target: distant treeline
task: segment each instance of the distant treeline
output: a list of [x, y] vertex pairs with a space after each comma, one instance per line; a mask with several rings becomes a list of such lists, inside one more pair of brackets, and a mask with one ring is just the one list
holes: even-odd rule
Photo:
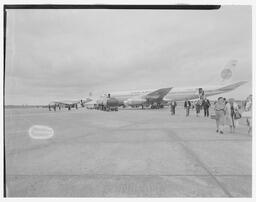
[[45, 105], [5, 105], [5, 108], [41, 108], [45, 107]]

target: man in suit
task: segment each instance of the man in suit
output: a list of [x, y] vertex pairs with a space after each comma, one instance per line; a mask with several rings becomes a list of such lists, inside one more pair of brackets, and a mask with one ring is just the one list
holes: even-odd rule
[[204, 111], [204, 115], [205, 117], [209, 117], [209, 107], [211, 106], [210, 101], [206, 98], [205, 98], [202, 103]]
[[170, 103], [171, 109], [171, 114], [174, 115], [175, 115], [175, 109], [177, 105], [176, 101], [171, 101], [171, 105]]
[[196, 110], [196, 116], [198, 117], [199, 116], [202, 104], [201, 100], [199, 100], [201, 99], [197, 100], [195, 104]]
[[184, 104], [184, 108], [186, 109], [186, 116], [189, 116], [190, 106], [191, 108], [191, 103], [187, 98]]

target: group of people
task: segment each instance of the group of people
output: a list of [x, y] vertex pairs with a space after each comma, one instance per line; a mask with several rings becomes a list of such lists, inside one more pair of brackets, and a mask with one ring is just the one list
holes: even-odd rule
[[[61, 110], [61, 104], [56, 104], [50, 105], [49, 103], [48, 108], [50, 112], [52, 107], [55, 112], [57, 108], [60, 110]], [[71, 110], [72, 106], [73, 107], [77, 109], [78, 109], [78, 104], [74, 104], [72, 105], [66, 105], [66, 108], [68, 108], [68, 110]]]
[[[186, 101], [184, 103], [184, 107], [186, 111], [186, 116], [189, 116], [190, 112], [190, 110], [195, 108], [196, 110], [196, 115], [199, 116], [201, 110], [203, 109], [204, 111], [204, 115], [205, 117], [209, 117], [209, 109], [211, 105], [209, 100], [206, 98], [202, 98], [204, 99], [200, 99], [193, 103], [190, 100], [186, 99]], [[174, 115], [175, 115], [175, 109], [177, 105], [176, 101], [171, 101], [170, 105], [171, 109], [171, 114]]]
[[[246, 122], [248, 127], [248, 133], [251, 133], [252, 127], [252, 95], [250, 95], [245, 99], [243, 110], [241, 110], [241, 107], [237, 104], [233, 98], [227, 99], [223, 97], [219, 97], [217, 101], [215, 101], [214, 105], [214, 109], [215, 113], [213, 118], [216, 120], [216, 132], [222, 134], [224, 133], [224, 125], [228, 125], [230, 129], [230, 133], [234, 133], [236, 128], [238, 124], [238, 120], [242, 117], [246, 118]], [[206, 98], [201, 98], [192, 103], [190, 100], [186, 99], [184, 103], [184, 107], [186, 111], [186, 116], [189, 116], [190, 112], [190, 110], [195, 108], [196, 114], [196, 116], [199, 116], [201, 110], [203, 109], [204, 111], [204, 115], [205, 117], [209, 117], [209, 109], [211, 105], [210, 101]], [[171, 110], [171, 114], [175, 116], [175, 109], [177, 105], [176, 101], [172, 101], [170, 104]], [[240, 112], [243, 111], [243, 113]]]
[[223, 134], [224, 130], [224, 126], [225, 124], [229, 126], [230, 128], [230, 132], [233, 133], [237, 124], [236, 125], [236, 120], [240, 118], [241, 118], [241, 116], [238, 110], [238, 106], [234, 101], [232, 98], [228, 100], [222, 97], [219, 97], [217, 101], [215, 103], [214, 112], [215, 110], [216, 128], [216, 132], [218, 132], [221, 134]]
[[214, 112], [215, 110], [216, 128], [216, 132], [218, 132], [221, 134], [225, 133], [224, 132], [224, 125], [228, 125], [230, 129], [230, 133], [234, 133], [236, 128], [238, 124], [238, 118], [239, 120], [242, 116], [247, 119], [246, 120], [248, 127], [248, 133], [251, 133], [251, 121], [252, 117], [251, 113], [252, 107], [252, 95], [250, 95], [246, 100], [245, 104], [244, 111], [241, 115], [240, 111], [241, 111], [239, 106], [235, 101], [233, 98], [231, 98], [227, 100], [223, 97], [219, 97], [217, 101], [215, 103]]
[[[186, 116], [189, 116], [190, 112], [190, 110], [195, 108], [196, 112], [196, 116], [199, 116], [201, 110], [203, 109], [204, 111], [204, 115], [205, 117], [209, 117], [209, 109], [211, 105], [210, 102], [207, 98], [203, 98], [205, 99], [200, 99], [193, 103], [191, 103], [191, 101], [187, 99], [186, 99], [184, 103], [184, 107], [186, 111]], [[174, 115], [175, 115], [175, 109], [177, 105], [176, 101], [171, 101], [170, 105], [171, 109], [171, 114]]]
[[190, 110], [190, 109], [194, 109], [195, 107], [196, 115], [197, 116], [199, 116], [201, 110], [203, 109], [204, 111], [204, 115], [205, 117], [209, 117], [209, 109], [211, 105], [209, 100], [206, 98], [202, 98], [192, 103], [187, 99], [186, 100], [184, 103], [184, 107], [186, 110], [186, 116], [189, 116]]
[[252, 95], [249, 95], [246, 99], [244, 103], [244, 113], [243, 111], [242, 116], [246, 118], [247, 125], [248, 127], [248, 133], [251, 133], [252, 131]]

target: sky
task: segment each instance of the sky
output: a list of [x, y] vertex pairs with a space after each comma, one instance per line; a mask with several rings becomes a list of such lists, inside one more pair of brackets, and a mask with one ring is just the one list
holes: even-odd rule
[[252, 47], [251, 6], [223, 6], [218, 10], [109, 10], [71, 9], [65, 10], [13, 9], [7, 10], [5, 85], [5, 104], [46, 104], [55, 100], [68, 100], [83, 99], [89, 96], [90, 91], [94, 97], [109, 92], [146, 89], [154, 89], [166, 87], [175, 87], [219, 84], [221, 71], [230, 60], [235, 59], [239, 62], [233, 71], [232, 81], [248, 80], [248, 83], [231, 92], [227, 93], [225, 97], [233, 97], [237, 99], [245, 99], [252, 90]]

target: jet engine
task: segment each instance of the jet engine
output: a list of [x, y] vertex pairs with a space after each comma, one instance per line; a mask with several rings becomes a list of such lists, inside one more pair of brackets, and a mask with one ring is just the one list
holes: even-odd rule
[[129, 99], [125, 101], [124, 102], [125, 105], [132, 106], [141, 105], [145, 103], [146, 103], [147, 100], [142, 98], [132, 98], [130, 99]]

